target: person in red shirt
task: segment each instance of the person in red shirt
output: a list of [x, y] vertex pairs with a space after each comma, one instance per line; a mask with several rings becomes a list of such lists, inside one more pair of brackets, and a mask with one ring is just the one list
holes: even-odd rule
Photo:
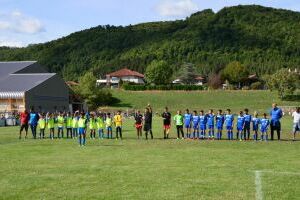
[[22, 132], [25, 128], [25, 139], [27, 138], [28, 130], [28, 126], [29, 126], [28, 124], [30, 116], [29, 115], [28, 111], [25, 108], [24, 113], [23, 111], [20, 115], [20, 128], [19, 139], [21, 139]]

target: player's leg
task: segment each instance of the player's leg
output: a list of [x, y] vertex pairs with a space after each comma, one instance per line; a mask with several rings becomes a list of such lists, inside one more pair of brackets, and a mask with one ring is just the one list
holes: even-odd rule
[[22, 124], [20, 127], [19, 134], [19, 139], [21, 139], [22, 132], [24, 128]]
[[275, 125], [274, 127], [272, 123], [270, 127], [271, 129], [271, 133], [270, 131], [271, 139], [272, 141], [274, 138], [274, 133]]
[[278, 140], [281, 140], [281, 123], [279, 122], [277, 126], [277, 136]]
[[122, 127], [119, 127], [120, 140], [121, 139], [122, 141]]

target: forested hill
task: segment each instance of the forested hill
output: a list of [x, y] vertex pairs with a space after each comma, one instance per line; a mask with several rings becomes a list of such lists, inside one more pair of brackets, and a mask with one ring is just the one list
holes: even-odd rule
[[147, 65], [154, 60], [165, 60], [176, 69], [183, 62], [195, 63], [200, 73], [206, 74], [217, 71], [231, 61], [239, 61], [246, 66], [252, 72], [260, 75], [284, 67], [299, 68], [300, 64], [300, 13], [291, 11], [263, 7], [254, 6], [238, 6], [225, 8], [216, 13], [211, 10], [205, 10], [194, 14], [184, 20], [164, 22], [145, 23], [132, 26], [118, 27], [108, 25], [100, 26], [74, 33], [66, 37], [57, 40], [42, 44], [31, 45], [26, 48], [0, 48], [0, 60], [36, 60], [48, 67], [51, 72], [57, 72], [63, 75], [65, 79], [75, 80], [88, 69], [100, 75], [125, 66], [143, 73]]

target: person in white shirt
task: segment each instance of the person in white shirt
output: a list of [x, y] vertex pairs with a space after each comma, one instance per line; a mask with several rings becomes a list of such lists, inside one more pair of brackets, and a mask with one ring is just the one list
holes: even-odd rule
[[292, 113], [293, 121], [293, 140], [295, 140], [295, 137], [298, 130], [299, 132], [300, 128], [300, 107], [298, 107], [295, 109], [297, 110]]

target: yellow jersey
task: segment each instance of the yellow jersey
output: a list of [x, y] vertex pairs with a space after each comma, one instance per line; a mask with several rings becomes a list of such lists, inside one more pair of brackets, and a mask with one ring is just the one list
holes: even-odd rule
[[122, 116], [120, 115], [116, 115], [115, 114], [114, 119], [115, 126], [122, 126]]

